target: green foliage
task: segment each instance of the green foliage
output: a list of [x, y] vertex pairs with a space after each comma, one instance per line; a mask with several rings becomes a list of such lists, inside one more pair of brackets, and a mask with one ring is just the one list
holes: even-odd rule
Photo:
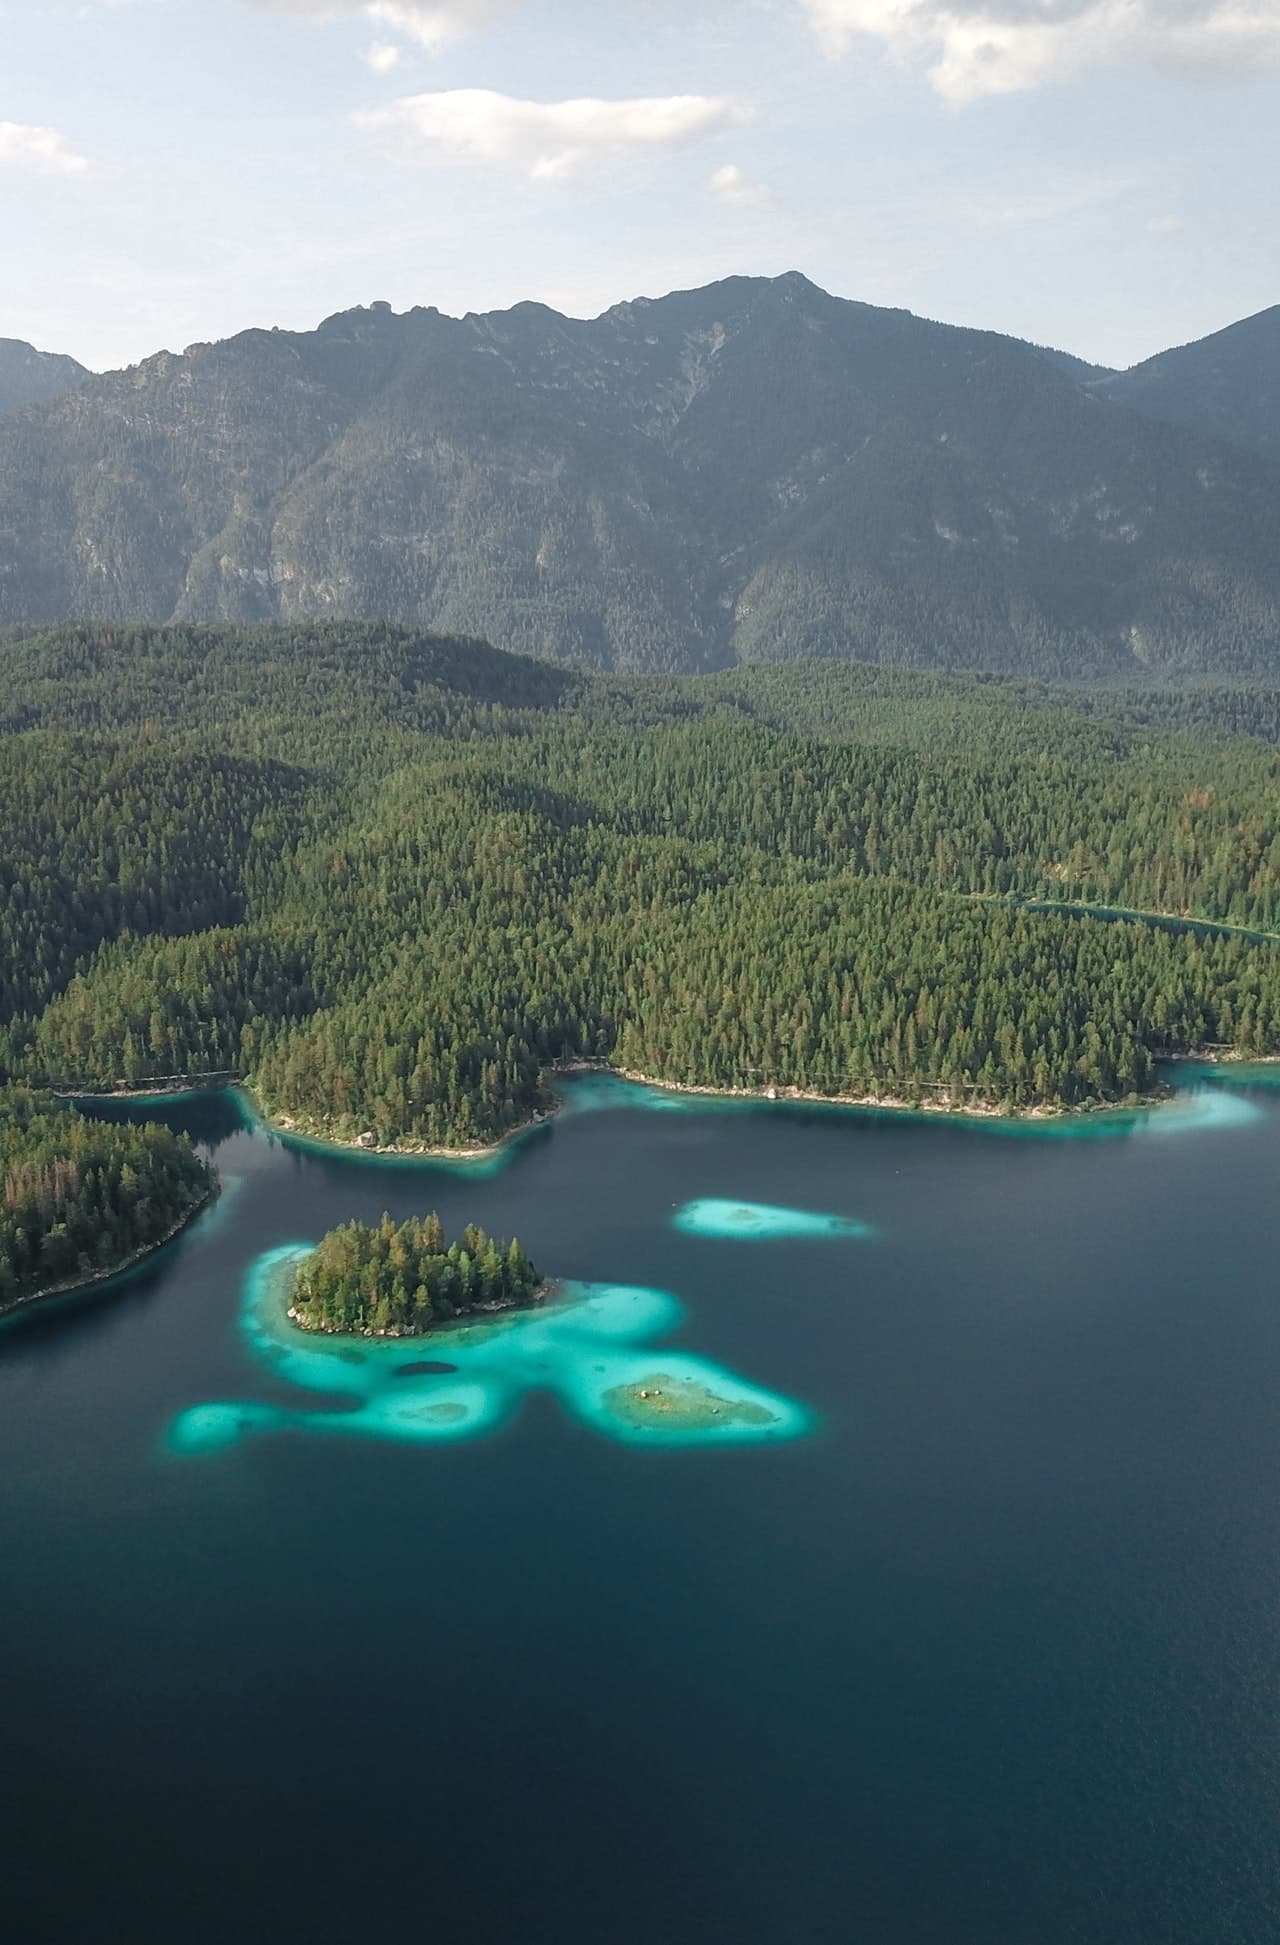
[[457, 1241], [446, 1245], [439, 1217], [412, 1218], [397, 1227], [386, 1213], [376, 1228], [354, 1222], [333, 1229], [296, 1268], [290, 1301], [296, 1320], [308, 1328], [332, 1332], [412, 1335], [451, 1318], [530, 1304], [538, 1293], [540, 1276], [516, 1239], [500, 1245], [478, 1227], [469, 1224]]
[[[1280, 696], [1270, 687], [1078, 691], [1016, 680], [816, 663], [690, 679], [591, 677], [381, 625], [262, 630], [54, 630], [0, 649], [0, 802], [9, 808], [0, 884], [0, 964], [7, 968], [0, 1062], [25, 1079], [89, 1086], [240, 1071], [268, 1111], [316, 1134], [455, 1147], [492, 1141], [550, 1106], [556, 1066], [586, 1057], [685, 1084], [1029, 1105], [1113, 1100], [1149, 1086], [1156, 1057], [1221, 1044], [1252, 1055], [1280, 1049], [1280, 881]], [[1201, 921], [1198, 928], [1071, 916], [1051, 903], [1113, 906]]]
[[195, 1153], [189, 1141], [157, 1125], [121, 1126], [93, 1120], [47, 1096], [17, 1086], [0, 1089], [0, 1307], [48, 1289], [105, 1274], [162, 1240], [211, 1193], [213, 1178], [208, 1167]]

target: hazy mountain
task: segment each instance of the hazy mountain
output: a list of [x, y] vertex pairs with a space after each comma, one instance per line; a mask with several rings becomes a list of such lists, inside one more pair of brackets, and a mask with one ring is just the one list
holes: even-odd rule
[[39, 351], [24, 341], [0, 338], [0, 416], [23, 406], [52, 399], [78, 384], [90, 374], [72, 357]]
[[256, 331], [101, 377], [0, 427], [0, 620], [390, 617], [598, 666], [681, 669], [826, 652], [889, 661], [1085, 672], [1145, 665], [1247, 669], [1280, 666], [1280, 472], [1209, 437], [1151, 422], [1097, 396], [1056, 358], [1021, 342], [831, 298], [794, 273], [774, 280], [737, 279], [573, 322], [537, 304], [460, 320], [379, 306], [333, 317], [312, 333]]
[[1041, 356], [1055, 364], [1079, 381], [1086, 382], [1106, 378], [1114, 375], [1112, 368], [1094, 364], [1072, 353], [1051, 347], [1035, 346]]
[[1095, 388], [1102, 396], [1157, 419], [1211, 433], [1274, 460], [1280, 460], [1280, 306], [1275, 306], [1196, 342], [1166, 351], [1127, 371], [1102, 379]]

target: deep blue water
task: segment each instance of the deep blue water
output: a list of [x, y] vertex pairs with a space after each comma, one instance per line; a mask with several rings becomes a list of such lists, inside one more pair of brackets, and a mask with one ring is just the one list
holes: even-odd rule
[[[790, 1109], [656, 1111], [617, 1094], [536, 1134], [492, 1174], [306, 1155], [242, 1127], [225, 1099], [167, 1110], [216, 1145], [228, 1194], [164, 1259], [106, 1296], [56, 1305], [0, 1331], [2, 1903], [7, 1935], [19, 1941], [543, 1940], [560, 1945], [833, 1940], [865, 1945], [1257, 1945], [1280, 1935], [1280, 1093], [1213, 1088], [1203, 1115], [1076, 1139]], [[284, 1430], [185, 1458], [165, 1442], [180, 1412], [220, 1397], [296, 1407], [299, 1390], [250, 1357], [237, 1320], [245, 1273], [262, 1250], [386, 1208], [513, 1231], [557, 1274], [673, 1291], [688, 1313], [676, 1343], [810, 1408], [818, 1430], [792, 1444], [653, 1452], [603, 1438], [537, 1393], [492, 1437], [432, 1447]], [[678, 1206], [719, 1199], [834, 1213], [871, 1233], [724, 1241], [675, 1227]]]

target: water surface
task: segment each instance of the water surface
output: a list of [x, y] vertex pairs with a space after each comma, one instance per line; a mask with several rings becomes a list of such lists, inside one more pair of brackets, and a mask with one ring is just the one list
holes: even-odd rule
[[[230, 1191], [164, 1258], [104, 1296], [53, 1305], [0, 1332], [5, 1814], [0, 1824], [6, 1930], [20, 1940], [529, 1940], [568, 1945], [735, 1940], [863, 1945], [1251, 1945], [1280, 1934], [1280, 1253], [1277, 1249], [1280, 1097], [1250, 1076], [1208, 1076], [1166, 1116], [1098, 1117], [1082, 1134], [657, 1097], [584, 1082], [583, 1105], [482, 1172], [299, 1152], [248, 1126], [225, 1096], [165, 1108], [213, 1145]], [[433, 1209], [520, 1238], [545, 1270], [587, 1284], [667, 1294], [680, 1308], [654, 1355], [703, 1360], [805, 1410], [803, 1437], [697, 1446], [607, 1438], [553, 1389], [526, 1384], [479, 1437], [427, 1441], [317, 1433], [297, 1413], [349, 1414], [360, 1385], [304, 1386], [246, 1343], [241, 1305], [253, 1264], [340, 1219]], [[194, 1454], [174, 1450], [172, 1427], [214, 1400], [266, 1414], [255, 1435]], [[678, 1218], [690, 1208], [768, 1212], [753, 1235]], [[432, 1340], [404, 1346], [403, 1363], [461, 1364]], [[448, 1370], [411, 1373], [387, 1389], [458, 1383]]]

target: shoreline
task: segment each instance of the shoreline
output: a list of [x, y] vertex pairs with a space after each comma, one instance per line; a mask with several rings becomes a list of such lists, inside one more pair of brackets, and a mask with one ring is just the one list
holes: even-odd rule
[[[936, 1097], [913, 1100], [889, 1094], [824, 1094], [784, 1085], [756, 1088], [729, 1088], [665, 1079], [584, 1056], [552, 1067], [550, 1076], [602, 1075], [679, 1096], [785, 1105], [821, 1106], [898, 1114], [918, 1113], [959, 1120], [1034, 1123], [1080, 1120], [1171, 1105], [1175, 1091], [1167, 1088], [1086, 1106], [1039, 1105], [1009, 1109], [985, 1099], [957, 1100], [946, 1083], [923, 1083]], [[386, 1145], [364, 1138], [315, 1133], [286, 1114], [272, 1115], [259, 1105], [242, 1077], [170, 1077], [145, 1084], [84, 1089], [50, 1086], [48, 1090], [66, 1099], [144, 1101], [208, 1092], [234, 1092], [254, 1125], [292, 1145], [345, 1156], [367, 1156], [370, 1160], [478, 1164], [496, 1160], [505, 1150], [556, 1119], [565, 1105], [560, 1096], [490, 1144], [458, 1148], [405, 1140]], [[1216, 1048], [1205, 1051], [1156, 1055], [1159, 1065], [1240, 1066], [1280, 1065], [1280, 1053], [1247, 1056]]]
[[[737, 1089], [674, 1081], [615, 1066], [607, 1060], [580, 1059], [552, 1068], [553, 1076], [599, 1075], [681, 1096], [753, 1102], [763, 1105], [807, 1105], [901, 1113], [922, 1112], [955, 1119], [1029, 1121], [1067, 1119], [1162, 1105], [1172, 1097], [1169, 1092], [1143, 1094], [1123, 1102], [1107, 1102], [1091, 1108], [1040, 1106], [1009, 1111], [986, 1099], [963, 1103], [951, 1099], [914, 1101], [887, 1095], [828, 1095], [787, 1087]], [[538, 1129], [550, 1126], [566, 1106], [561, 1096], [491, 1144], [457, 1148], [406, 1140], [387, 1145], [364, 1139], [317, 1134], [297, 1125], [289, 1115], [273, 1116], [261, 1109], [242, 1082], [235, 1087], [258, 1126], [290, 1143], [342, 1155], [388, 1161], [398, 1160], [466, 1164], [489, 1162]], [[150, 1094], [116, 1094], [112, 1098], [146, 1100]]]
[[[581, 1058], [552, 1067], [552, 1077], [598, 1075], [680, 1096], [753, 1102], [763, 1105], [807, 1105], [901, 1114], [923, 1113], [956, 1120], [1034, 1122], [1080, 1119], [1170, 1105], [1174, 1093], [1167, 1089], [1089, 1107], [1037, 1106], [1010, 1110], [988, 1100], [954, 1101], [944, 1084], [929, 1083], [948, 1098], [914, 1101], [891, 1095], [828, 1095], [786, 1086], [742, 1090], [673, 1081], [616, 1066], [605, 1059]], [[272, 1117], [259, 1108], [242, 1084], [237, 1088], [261, 1128], [295, 1144], [346, 1156], [366, 1156], [374, 1160], [434, 1161], [462, 1164], [489, 1162], [538, 1129], [550, 1126], [566, 1105], [558, 1094], [549, 1109], [540, 1110], [489, 1145], [456, 1148], [401, 1142], [389, 1146], [354, 1138], [315, 1134], [296, 1126], [288, 1116]], [[1212, 1056], [1188, 1055], [1160, 1057], [1209, 1062]]]
[[127, 1101], [156, 1100], [202, 1092], [238, 1091], [244, 1087], [244, 1077], [236, 1070], [190, 1076], [165, 1076], [135, 1083], [122, 1081], [112, 1083], [82, 1084], [63, 1081], [27, 1083], [34, 1089], [42, 1089], [61, 1100], [122, 1100]]
[[675, 1082], [606, 1064], [585, 1064], [559, 1070], [563, 1072], [606, 1072], [624, 1081], [682, 1095], [773, 1104], [813, 1105], [912, 1113], [922, 1112], [970, 1119], [1027, 1121], [1085, 1117], [1104, 1112], [1128, 1111], [1137, 1106], [1159, 1106], [1170, 1097], [1168, 1091], [1130, 1096], [1126, 1100], [1079, 1107], [1040, 1105], [1009, 1110], [979, 1096], [968, 1102], [954, 1099], [946, 1083], [920, 1083], [943, 1098], [912, 1100], [889, 1094], [824, 1094], [782, 1084], [763, 1088], [723, 1088], [704, 1084]]
[[[303, 1335], [338, 1339], [411, 1344], [428, 1342], [435, 1338], [479, 1325], [483, 1326], [526, 1315], [543, 1308], [555, 1299], [561, 1287], [559, 1280], [551, 1279], [541, 1284], [529, 1302], [474, 1307], [451, 1318], [434, 1321], [424, 1329], [415, 1331], [365, 1329], [361, 1330], [343, 1330], [303, 1321], [292, 1302], [286, 1302], [285, 1315], [290, 1325]], [[283, 1299], [288, 1297], [288, 1291], [281, 1293]]]
[[363, 1155], [376, 1159], [433, 1160], [464, 1163], [486, 1161], [499, 1155], [505, 1148], [550, 1122], [563, 1104], [557, 1099], [550, 1108], [536, 1111], [534, 1115], [510, 1129], [493, 1143], [462, 1148], [434, 1145], [409, 1139], [387, 1146], [361, 1136], [350, 1138], [316, 1134], [299, 1125], [288, 1115], [272, 1116], [261, 1110], [241, 1083], [237, 1089], [248, 1101], [255, 1119], [266, 1130], [294, 1143], [356, 1156]]
[[58, 1297], [73, 1296], [99, 1288], [141, 1266], [169, 1246], [216, 1200], [221, 1191], [221, 1183], [215, 1178], [206, 1194], [174, 1223], [164, 1236], [132, 1253], [115, 1266], [95, 1272], [87, 1277], [78, 1277], [19, 1296], [0, 1306], [0, 1323], [31, 1306]]

